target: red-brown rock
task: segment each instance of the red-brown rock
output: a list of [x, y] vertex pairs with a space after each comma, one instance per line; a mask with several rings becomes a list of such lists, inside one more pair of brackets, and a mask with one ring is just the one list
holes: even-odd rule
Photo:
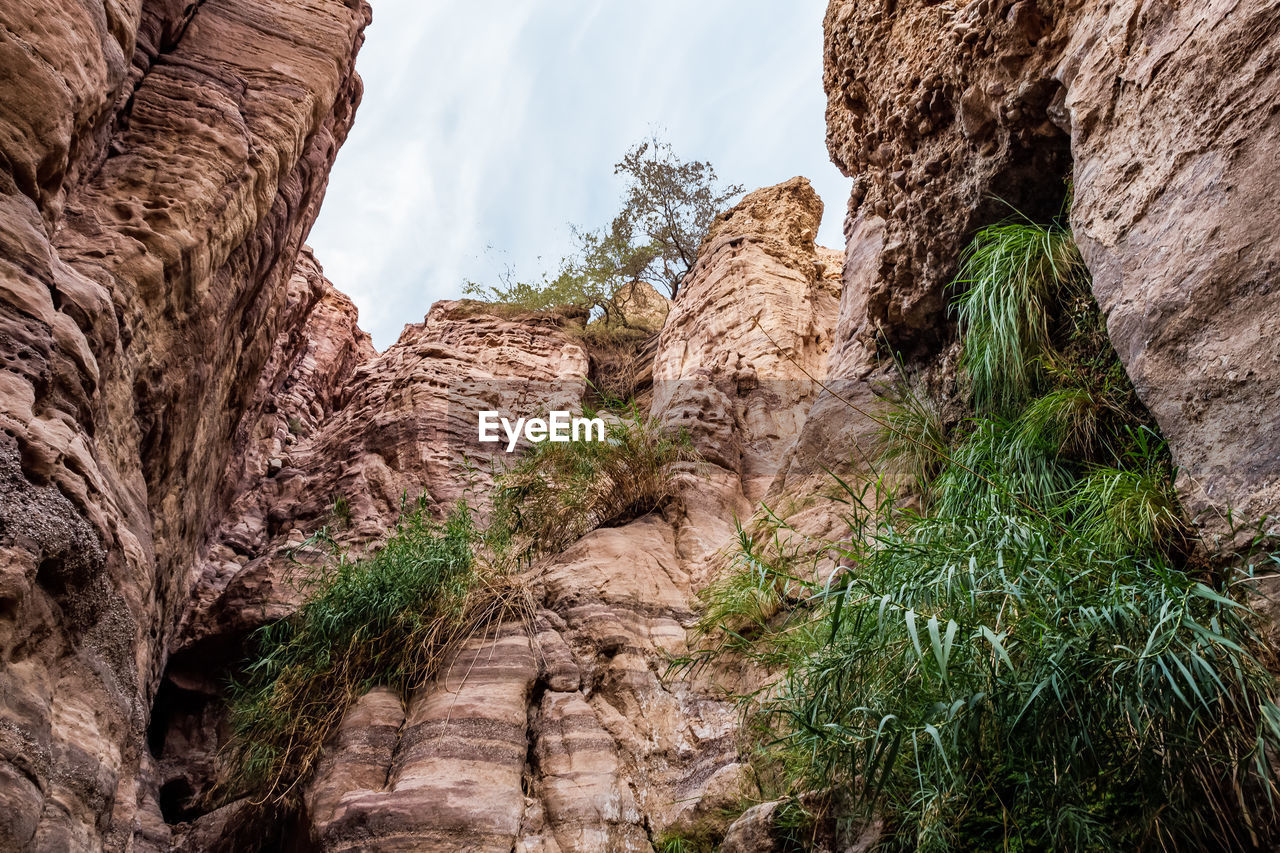
[[255, 391], [280, 333], [308, 310], [287, 288], [302, 241], [320, 204], [330, 164], [350, 125], [361, 87], [352, 65], [370, 14], [364, 3], [315, 0], [16, 3], [0, 9], [0, 472], [0, 661], [0, 849], [88, 850], [163, 843], [144, 732], [167, 648], [188, 598], [192, 556], [215, 526], [234, 488], [225, 478], [261, 410]]

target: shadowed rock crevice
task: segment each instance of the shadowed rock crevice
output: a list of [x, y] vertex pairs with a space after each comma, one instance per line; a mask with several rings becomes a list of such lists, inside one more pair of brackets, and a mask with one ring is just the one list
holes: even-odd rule
[[[1116, 351], [1183, 469], [1183, 501], [1214, 536], [1228, 534], [1227, 514], [1254, 519], [1275, 514], [1280, 503], [1274, 419], [1280, 384], [1274, 349], [1264, 344], [1276, 266], [1270, 225], [1249, 212], [1274, 208], [1275, 172], [1258, 166], [1280, 147], [1276, 77], [1280, 16], [1271, 2], [1215, 2], [1175, 8], [1148, 4], [987, 0], [965, 3], [904, 2], [885, 5], [835, 0], [825, 19], [828, 146], [834, 161], [855, 180], [846, 225], [846, 287], [833, 373], [854, 381], [849, 393], [870, 399], [856, 384], [875, 371], [875, 341], [880, 335], [909, 356], [929, 354], [946, 283], [965, 240], [992, 215], [987, 195], [1002, 195], [1036, 219], [1053, 212], [1020, 190], [1037, 191], [1072, 166], [1074, 199], [1071, 219]], [[1070, 139], [1071, 164], [1064, 161], [1063, 135]]]

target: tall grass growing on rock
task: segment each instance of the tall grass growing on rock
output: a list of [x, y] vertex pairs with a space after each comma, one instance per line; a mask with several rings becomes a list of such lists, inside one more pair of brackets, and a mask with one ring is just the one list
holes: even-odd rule
[[535, 602], [517, 568], [535, 554], [557, 551], [592, 529], [650, 512], [673, 494], [673, 479], [680, 466], [697, 458], [683, 435], [672, 435], [631, 407], [626, 418], [611, 417], [603, 442], [542, 443], [497, 478], [495, 508], [486, 530], [478, 529], [469, 506], [460, 503], [445, 520], [433, 519], [424, 500], [406, 508], [383, 548], [354, 560], [324, 529], [307, 542], [327, 554], [318, 566], [304, 566], [304, 601], [293, 615], [260, 628], [250, 639], [248, 660], [230, 695], [229, 774], [222, 787], [223, 795], [252, 795], [262, 804], [293, 806], [327, 742], [353, 701], [375, 685], [389, 685], [405, 696], [437, 674], [462, 641], [501, 622], [519, 620], [530, 626]]
[[383, 548], [365, 558], [353, 559], [322, 532], [312, 541], [326, 547], [330, 557], [304, 579], [305, 601], [292, 616], [264, 626], [250, 638], [250, 659], [240, 680], [233, 684], [230, 700], [232, 777], [226, 786], [232, 793], [250, 793], [263, 803], [288, 804], [297, 798], [325, 743], [355, 699], [375, 685], [388, 685], [405, 694], [432, 677], [460, 641], [489, 625], [507, 619], [527, 619], [533, 604], [519, 579], [490, 573], [478, 562], [475, 551], [479, 536], [468, 507], [460, 504], [445, 521], [434, 521], [422, 502], [405, 512]]
[[699, 460], [686, 434], [670, 431], [631, 404], [621, 416], [603, 412], [606, 423], [604, 440], [538, 444], [497, 477], [491, 528], [505, 552], [527, 560], [537, 554], [558, 552], [598, 527], [613, 525], [649, 513], [673, 496], [675, 477], [680, 469]]
[[[827, 822], [853, 824], [879, 812], [888, 830], [884, 848], [908, 850], [1253, 850], [1274, 839], [1278, 823], [1274, 757], [1280, 749], [1280, 695], [1270, 654], [1239, 579], [1276, 555], [1250, 555], [1235, 574], [1212, 572], [1177, 501], [1172, 458], [1107, 342], [1069, 231], [1017, 222], [984, 229], [966, 254], [959, 279], [962, 365], [971, 380], [972, 415], [953, 428], [934, 423], [937, 407], [909, 396], [891, 402], [884, 418], [887, 463], [898, 466], [910, 488], [929, 497], [920, 511], [911, 509], [879, 478], [858, 489], [844, 485], [848, 535], [830, 544], [841, 568], [822, 581], [790, 572], [790, 561], [760, 565], [760, 551], [747, 548], [722, 588], [775, 588], [785, 576], [790, 599], [803, 604], [803, 617], [775, 613], [785, 602], [769, 597], [768, 625], [803, 619], [810, 643], [779, 643], [777, 631], [745, 633], [731, 624], [709, 653], [763, 645], [746, 656], [776, 664], [781, 677], [767, 689], [741, 699], [758, 733], [758, 751]], [[946, 435], [933, 460], [920, 456]]]
[[888, 810], [901, 849], [1119, 850], [1123, 849], [1248, 849], [1268, 835], [1275, 819], [1270, 802], [1273, 770], [1268, 750], [1280, 745], [1277, 693], [1251, 611], [1224, 585], [1207, 583], [1170, 564], [1158, 551], [1120, 551], [1086, 522], [1064, 534], [1048, 518], [994, 505], [958, 517], [902, 514], [883, 501], [854, 514], [843, 556], [857, 568], [816, 593], [825, 603], [827, 642], [790, 665], [778, 694], [762, 707], [787, 751], [806, 757], [805, 780], [850, 792], [859, 804]]
[[907, 485], [927, 503], [931, 497], [930, 486], [943, 466], [948, 447], [948, 430], [938, 404], [922, 390], [903, 382], [894, 389], [894, 398], [883, 414], [884, 423], [879, 428], [882, 461], [904, 476]]
[[1057, 224], [1045, 227], [1018, 220], [991, 225], [979, 232], [964, 254], [956, 284], [963, 291], [955, 303], [965, 344], [964, 366], [972, 381], [975, 404], [982, 409], [997, 410], [1026, 398], [1037, 388], [1051, 350], [1051, 317], [1057, 300], [1077, 296], [1084, 290], [1086, 270], [1069, 230]]

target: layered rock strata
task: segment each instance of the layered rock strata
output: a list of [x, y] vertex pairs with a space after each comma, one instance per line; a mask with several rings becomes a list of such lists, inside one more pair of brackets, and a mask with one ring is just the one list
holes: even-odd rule
[[697, 447], [711, 460], [742, 477], [747, 496], [756, 501], [765, 493], [790, 442], [794, 440], [825, 372], [840, 295], [841, 256], [814, 244], [824, 206], [806, 179], [796, 178], [775, 187], [757, 191], [715, 221], [703, 243], [689, 283], [675, 303], [660, 336], [654, 363], [654, 408], [669, 424], [690, 428]]
[[[822, 204], [803, 179], [755, 193], [718, 223], [680, 297], [658, 346], [654, 414], [673, 427], [688, 427], [708, 456], [707, 464], [685, 475], [677, 503], [620, 527], [596, 530], [566, 550], [535, 565], [528, 578], [538, 606], [534, 635], [513, 624], [472, 640], [437, 678], [404, 701], [386, 692], [374, 692], [351, 708], [306, 797], [311, 839], [324, 850], [437, 848], [504, 851], [650, 850], [665, 831], [704, 819], [703, 796], [729, 802], [741, 787], [736, 710], [705, 682], [665, 678], [670, 656], [682, 652], [697, 603], [694, 594], [722, 561], [721, 548], [733, 537], [733, 517], [753, 511], [748, 494], [768, 482], [818, 388], [804, 373], [821, 374], [838, 300], [830, 255], [813, 246]], [[532, 378], [560, 332], [538, 328], [518, 347], [503, 349], [501, 321], [483, 315], [443, 322], [457, 306], [437, 306], [420, 332], [409, 332], [397, 348], [452, 336], [468, 321], [493, 323], [482, 350], [452, 361], [436, 348], [417, 351], [395, 397], [378, 399], [379, 418], [439, 423], [439, 413], [412, 407], [440, 389], [439, 370], [485, 380], [483, 352], [497, 352]], [[357, 372], [355, 398], [321, 435], [347, 420], [366, 423], [360, 388], [392, 377], [390, 352]], [[422, 476], [432, 459], [403, 453], [395, 459], [435, 493], [447, 483]], [[335, 457], [326, 452], [294, 454], [292, 464]], [[733, 301], [735, 312], [719, 317], [711, 307]], [[556, 362], [565, 370], [586, 365], [567, 359]], [[767, 403], [769, 418], [752, 418]]]
[[[438, 679], [405, 699], [377, 689], [353, 706], [309, 790], [299, 823], [280, 832], [322, 849], [648, 850], [665, 831], [702, 822], [739, 792], [735, 713], [707, 683], [664, 678], [667, 656], [683, 649], [699, 590], [723, 564], [722, 548], [759, 499], [802, 501], [822, 491], [830, 465], [870, 466], [878, 392], [901, 355], [909, 371], [954, 375], [946, 286], [973, 231], [1017, 209], [1036, 219], [1056, 214], [1072, 177], [1072, 221], [1115, 347], [1182, 466], [1184, 500], [1213, 533], [1231, 533], [1226, 520], [1280, 514], [1280, 352], [1275, 345], [1277, 244], [1271, 238], [1280, 130], [1280, 10], [1268, 0], [1215, 0], [1202, 4], [1021, 0], [836, 0], [825, 18], [829, 151], [853, 181], [843, 258], [813, 246], [822, 206], [802, 179], [755, 193], [716, 222], [654, 345], [654, 415], [689, 432], [708, 461], [683, 479], [679, 499], [661, 512], [591, 534], [529, 574], [539, 609], [532, 634], [512, 624], [473, 639]], [[370, 11], [358, 0], [144, 0], [17, 2], [0, 15], [0, 502], [0, 848], [18, 850], [228, 849], [244, 843], [245, 803], [203, 812], [223, 722], [216, 672], [236, 661], [245, 633], [298, 605], [283, 551], [327, 523], [353, 548], [376, 547], [407, 498], [423, 494], [436, 510], [465, 495], [484, 501], [493, 450], [473, 442], [477, 409], [575, 408], [591, 356], [561, 320], [500, 317], [463, 303], [443, 303], [380, 356], [357, 326], [354, 309], [301, 247], [361, 92], [352, 64]], [[830, 508], [810, 507], [805, 528], [818, 535], [833, 523]], [[646, 299], [645, 316], [657, 324], [666, 302]]]
[[349, 127], [361, 90], [352, 65], [370, 12], [364, 3], [335, 0], [132, 0], [105, 2], [6, 3], [0, 13], [0, 472], [0, 848], [8, 850], [118, 850], [165, 837], [148, 768], [145, 729], [167, 649], [188, 598], [192, 561], [233, 492], [225, 476], [262, 406], [254, 391], [282, 331], [312, 310], [320, 293], [289, 294], [295, 258], [322, 199], [329, 168]]

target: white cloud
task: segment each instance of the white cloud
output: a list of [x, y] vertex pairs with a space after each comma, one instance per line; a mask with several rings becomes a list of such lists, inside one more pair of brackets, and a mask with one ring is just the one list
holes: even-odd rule
[[755, 189], [802, 173], [813, 180], [828, 206], [820, 239], [837, 248], [848, 183], [826, 159], [821, 81], [823, 0], [650, 0], [644, 4], [591, 0], [472, 0], [466, 4], [404, 0], [379, 0], [358, 65], [367, 89], [353, 131], [334, 168], [324, 209], [309, 239], [332, 281], [354, 298], [379, 349], [392, 344], [404, 323], [419, 321], [433, 301], [459, 296], [464, 278], [492, 281], [507, 263], [529, 276], [551, 266], [570, 248], [569, 222], [593, 226], [613, 215], [620, 189], [611, 166], [629, 146], [660, 126], [682, 157], [713, 161], [722, 178]]

